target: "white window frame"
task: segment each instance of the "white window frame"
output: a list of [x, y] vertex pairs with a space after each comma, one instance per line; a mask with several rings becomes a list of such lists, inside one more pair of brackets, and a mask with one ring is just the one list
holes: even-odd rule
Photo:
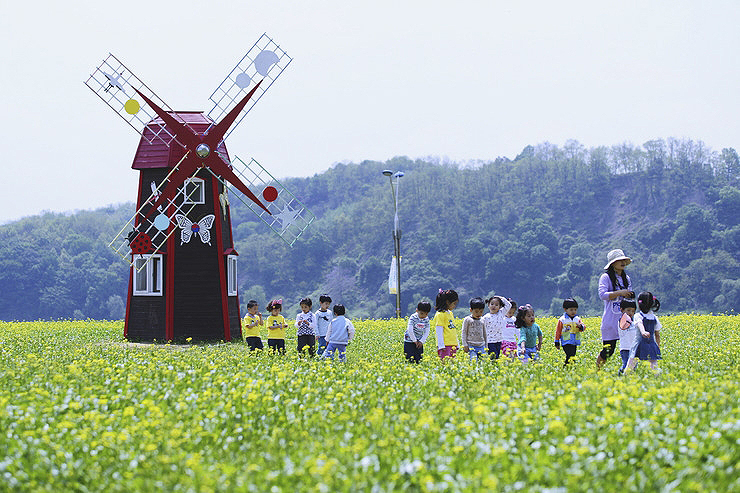
[[[163, 296], [163, 272], [164, 268], [163, 257], [161, 254], [137, 254], [134, 259], [133, 270], [134, 279], [133, 280], [133, 294], [136, 296]], [[143, 288], [139, 286], [145, 284]]]
[[227, 255], [227, 296], [237, 296], [238, 292], [238, 287], [237, 276], [238, 272], [237, 257], [236, 255]]
[[[205, 204], [205, 182], [203, 179], [196, 177], [192, 177], [184, 180], [182, 189], [183, 197], [183, 204]], [[188, 196], [188, 185], [197, 187], [193, 196]]]

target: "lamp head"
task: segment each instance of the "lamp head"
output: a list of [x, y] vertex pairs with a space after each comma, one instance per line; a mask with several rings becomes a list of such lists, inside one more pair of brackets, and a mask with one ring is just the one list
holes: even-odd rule
[[384, 170], [383, 169], [382, 174], [388, 177], [392, 176], [393, 172], [390, 170]]
[[394, 175], [394, 177], [399, 178], [404, 176], [405, 175], [404, 172], [400, 171], [397, 171]]

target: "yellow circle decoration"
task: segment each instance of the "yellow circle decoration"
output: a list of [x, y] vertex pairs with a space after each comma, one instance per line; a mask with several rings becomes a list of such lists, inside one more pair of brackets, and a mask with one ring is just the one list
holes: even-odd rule
[[134, 99], [130, 99], [124, 104], [124, 108], [126, 112], [133, 115], [139, 112], [140, 108], [140, 106], [139, 102]]

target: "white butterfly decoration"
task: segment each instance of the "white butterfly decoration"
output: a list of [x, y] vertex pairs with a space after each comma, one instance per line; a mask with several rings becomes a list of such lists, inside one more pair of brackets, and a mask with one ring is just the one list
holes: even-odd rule
[[189, 242], [194, 233], [197, 233], [203, 243], [211, 246], [210, 239], [211, 235], [210, 230], [215, 220], [215, 215], [211, 214], [205, 216], [198, 222], [194, 223], [184, 215], [176, 213], [175, 218], [179, 227], [182, 228], [181, 233], [181, 245]]

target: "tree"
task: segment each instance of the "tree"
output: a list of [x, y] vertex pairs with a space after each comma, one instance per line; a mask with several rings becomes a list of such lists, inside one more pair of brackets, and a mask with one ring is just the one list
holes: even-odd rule
[[737, 185], [740, 181], [740, 158], [734, 148], [724, 148], [721, 152], [721, 156], [719, 168], [717, 174], [720, 179], [724, 180], [731, 185]]
[[701, 257], [705, 250], [709, 245], [711, 241], [712, 221], [709, 213], [700, 207], [694, 204], [689, 204], [681, 207], [678, 211], [676, 221], [677, 227], [670, 241], [668, 246], [677, 253], [676, 257], [681, 262], [687, 264], [693, 259]]
[[714, 204], [714, 208], [718, 221], [728, 227], [732, 227], [740, 224], [740, 189], [733, 186], [724, 186], [719, 191], [719, 198]]
[[113, 320], [120, 320], [124, 318], [125, 314], [125, 304], [121, 296], [117, 295], [113, 295], [108, 298], [106, 303], [106, 307], [108, 311], [108, 319]]

